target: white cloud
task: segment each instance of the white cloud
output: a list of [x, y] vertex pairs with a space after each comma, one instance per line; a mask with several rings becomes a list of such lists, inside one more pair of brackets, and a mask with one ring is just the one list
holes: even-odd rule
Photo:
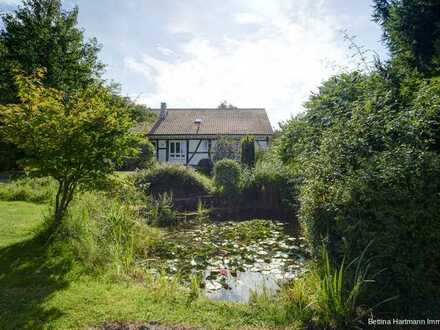
[[19, 0], [0, 0], [0, 5], [17, 5], [21, 3], [23, 1]]
[[156, 48], [162, 55], [166, 56], [170, 56], [175, 54], [174, 51], [168, 48], [160, 46], [159, 44]]
[[[308, 0], [297, 1], [294, 8], [289, 5], [290, 1], [254, 1], [251, 9], [249, 1], [235, 17], [242, 23], [253, 21], [259, 25], [255, 31], [241, 38], [225, 37], [219, 43], [193, 33], [189, 42], [182, 43], [175, 51], [181, 59], [173, 62], [158, 59], [146, 53], [140, 58], [127, 58], [125, 64], [129, 70], [140, 73], [152, 81], [156, 87], [154, 92], [142, 98], [142, 102], [154, 107], [159, 105], [161, 101], [166, 101], [170, 107], [216, 107], [223, 99], [239, 107], [266, 107], [273, 125], [302, 110], [302, 104], [322, 80], [339, 70], [329, 63], [347, 64], [347, 58], [339, 32], [340, 27], [335, 19], [327, 15], [322, 2], [311, 4]], [[245, 14], [253, 12], [255, 16]]]
[[256, 14], [247, 12], [242, 12], [234, 15], [234, 19], [235, 19], [237, 23], [242, 24], [251, 24], [260, 23], [264, 22], [264, 18]]

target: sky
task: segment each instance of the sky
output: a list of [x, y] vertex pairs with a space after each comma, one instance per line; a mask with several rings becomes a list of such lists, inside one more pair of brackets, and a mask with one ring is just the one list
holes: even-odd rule
[[[191, 0], [184, 1], [174, 0], [63, 0], [63, 7], [68, 10], [77, 4], [79, 8], [79, 27], [83, 28], [86, 38], [96, 37], [102, 46], [100, 58], [107, 65], [105, 78], [121, 84], [121, 93], [153, 108], [159, 107], [161, 102], [166, 102], [169, 107], [216, 107], [224, 100], [238, 107], [266, 108], [273, 127], [304, 110], [303, 105], [312, 92], [316, 92], [321, 82], [333, 75], [346, 70], [365, 69], [365, 65], [345, 38], [344, 34], [355, 37], [355, 43], [366, 51], [365, 56], [368, 62], [376, 55], [385, 60], [388, 55], [381, 39], [381, 29], [371, 20], [372, 0]], [[0, 0], [0, 11], [13, 11], [21, 1], [15, 0]]]

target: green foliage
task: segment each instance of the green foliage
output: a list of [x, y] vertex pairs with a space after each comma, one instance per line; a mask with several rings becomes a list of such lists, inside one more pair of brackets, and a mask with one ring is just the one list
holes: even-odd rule
[[203, 174], [209, 177], [210, 176], [212, 175], [213, 167], [214, 166], [212, 160], [208, 158], [205, 158], [200, 160], [197, 166], [197, 170], [201, 172]]
[[241, 141], [241, 163], [246, 166], [250, 167], [254, 167], [255, 165], [256, 158], [255, 143], [255, 137], [253, 136], [245, 136]]
[[178, 198], [184, 197], [205, 195], [210, 194], [213, 190], [213, 188], [211, 180], [205, 176], [196, 172], [194, 169], [180, 165], [165, 164], [159, 164], [147, 170], [139, 172], [136, 179], [136, 184], [148, 195], [158, 196], [165, 193], [172, 194], [173, 197]]
[[[435, 315], [436, 303], [433, 297], [437, 295], [436, 285], [439, 261], [437, 252], [439, 248], [434, 237], [440, 235], [440, 227], [437, 220], [440, 183], [440, 167], [438, 121], [439, 116], [438, 95], [440, 84], [435, 80], [422, 82], [413, 76], [401, 77], [398, 86], [393, 78], [380, 72], [374, 72], [368, 75], [354, 73], [330, 79], [306, 105], [309, 111], [284, 125], [279, 151], [281, 158], [298, 177], [300, 185], [299, 201], [301, 206], [299, 214], [307, 234], [317, 253], [322, 242], [326, 242], [332, 259], [340, 263], [344, 255], [351, 257], [358, 256], [372, 239], [377, 239], [367, 254], [380, 257], [374, 266], [377, 270], [387, 268], [377, 279], [379, 286], [387, 287], [387, 295], [400, 295], [398, 300], [384, 307], [407, 315]], [[380, 290], [370, 293], [377, 298], [385, 299], [384, 292]]]
[[173, 196], [166, 193], [163, 194], [159, 195], [157, 199], [153, 200], [152, 207], [150, 212], [149, 223], [155, 226], [162, 227], [169, 227], [175, 225], [177, 221], [176, 213], [173, 209]]
[[145, 169], [152, 166], [156, 160], [155, 153], [155, 148], [153, 144], [146, 139], [142, 139], [138, 145], [139, 153], [136, 157], [132, 157], [125, 159], [123, 165], [118, 169], [124, 171], [132, 171], [138, 169]]
[[[191, 287], [184, 287], [179, 277], [162, 274], [148, 274], [148, 256], [144, 260], [142, 249], [134, 256], [135, 262], [126, 275], [126, 260], [131, 260], [129, 247], [125, 257], [115, 242], [132, 241], [131, 234], [135, 235], [131, 246], [137, 246], [136, 240], [140, 239], [139, 244], [149, 247], [146, 252], [165, 240], [158, 229], [143, 226], [139, 228], [119, 219], [124, 213], [134, 221], [128, 208], [120, 205], [112, 206], [116, 200], [105, 201], [106, 195], [87, 193], [77, 199], [60, 235], [60, 239], [69, 237], [67, 241], [56, 240], [58, 247], [49, 246], [34, 235], [41, 221], [41, 211], [45, 208], [40, 205], [22, 202], [0, 202], [0, 268], [2, 272], [0, 279], [0, 301], [9, 301], [0, 305], [0, 329], [25, 329], [30, 328], [73, 329], [100, 326], [109, 320], [132, 320], [132, 324], [150, 326], [159, 319], [167, 326], [172, 324], [215, 329], [261, 327], [285, 327], [301, 329], [301, 322], [291, 319], [285, 308], [287, 302], [272, 295], [249, 304], [209, 301], [199, 294], [197, 277], [191, 276]], [[89, 216], [87, 221], [77, 221], [70, 217], [82, 216], [83, 212]], [[119, 240], [119, 227], [128, 230], [128, 235]], [[76, 238], [83, 232], [91, 232], [88, 240]], [[91, 225], [77, 229], [78, 224]], [[83, 243], [91, 243], [88, 249]], [[142, 228], [149, 228], [146, 233]], [[68, 230], [76, 234], [68, 234]], [[123, 326], [129, 326], [127, 321]], [[104, 241], [98, 242], [103, 237]]]
[[[104, 192], [94, 193], [83, 193], [73, 202], [71, 210], [63, 223], [56, 229], [52, 242], [51, 248], [55, 254], [60, 254], [80, 264], [89, 274], [111, 269], [118, 275], [131, 274], [135, 271], [135, 262], [140, 259], [147, 258], [154, 245], [162, 238], [160, 232], [148, 226], [137, 209], [139, 205], [113, 198], [109, 198]], [[47, 226], [51, 226], [52, 218], [46, 218]]]
[[223, 159], [228, 159], [239, 160], [239, 145], [236, 139], [224, 136], [220, 136], [216, 141], [213, 149], [213, 159], [214, 163]]
[[210, 220], [209, 216], [209, 212], [210, 210], [204, 206], [203, 202], [199, 199], [197, 206], [195, 218], [196, 222], [201, 223], [207, 222]]
[[9, 201], [25, 201], [37, 203], [46, 203], [52, 200], [55, 196], [57, 189], [56, 182], [51, 178], [46, 177], [42, 178], [35, 178], [23, 177], [4, 184], [0, 184], [0, 200]]
[[359, 306], [358, 300], [365, 289], [366, 285], [370, 281], [367, 277], [367, 273], [368, 267], [361, 268], [362, 256], [359, 259], [357, 268], [353, 275], [353, 279], [348, 279], [351, 264], [347, 265], [343, 261], [337, 269], [331, 262], [327, 251], [323, 249], [318, 271], [319, 283], [318, 287], [315, 293], [316, 297], [316, 306], [319, 317], [316, 322], [325, 327], [329, 326], [334, 329], [362, 329], [361, 325], [362, 319], [370, 313], [370, 310], [365, 308], [365, 306]]
[[297, 177], [291, 173], [287, 167], [283, 165], [277, 154], [272, 149], [265, 154], [263, 158], [258, 161], [254, 169], [243, 169], [243, 184], [242, 201], [246, 204], [255, 205], [256, 208], [260, 208], [270, 210], [274, 213], [278, 213], [291, 214], [292, 219], [295, 217], [295, 213], [298, 208], [297, 201]]
[[78, 187], [89, 188], [105, 178], [128, 156], [134, 155], [136, 151], [134, 147], [139, 141], [137, 136], [130, 132], [131, 122], [123, 109], [111, 107], [111, 97], [106, 89], [99, 86], [92, 86], [66, 98], [64, 93], [54, 89], [43, 87], [42, 82], [43, 72], [39, 69], [33, 76], [17, 75], [16, 82], [19, 90], [20, 104], [0, 105], [0, 120], [3, 125], [1, 133], [3, 139], [14, 144], [26, 154], [22, 162], [29, 172], [37, 176], [51, 176], [58, 182], [59, 186], [55, 201], [55, 215], [56, 223], [60, 222], [72, 198], [75, 191]]
[[137, 123], [148, 123], [152, 126], [157, 119], [157, 115], [150, 110], [146, 105], [140, 104], [137, 103], [128, 97], [126, 97], [119, 95], [121, 93], [121, 89], [120, 85], [116, 84], [112, 84], [109, 88], [112, 94], [112, 102], [116, 107], [120, 108], [124, 108], [131, 120]]
[[237, 107], [229, 103], [225, 100], [223, 100], [219, 105], [217, 108], [220, 109], [237, 109]]
[[48, 70], [42, 81], [45, 86], [52, 87], [69, 93], [74, 93], [79, 89], [85, 88], [92, 82], [99, 79], [104, 67], [97, 57], [100, 47], [95, 39], [84, 41], [83, 31], [77, 27], [78, 8], [76, 7], [70, 11], [62, 10], [61, 0], [30, 0], [25, 2], [13, 12], [2, 14], [3, 28], [0, 33], [0, 103], [12, 103], [19, 100], [18, 90], [15, 84], [14, 70], [18, 68], [28, 75], [32, 74], [37, 69], [43, 67]]
[[231, 199], [235, 198], [240, 191], [242, 184], [242, 171], [240, 165], [237, 161], [230, 159], [224, 159], [215, 163], [214, 170], [214, 182], [218, 190], [226, 197]]
[[[23, 156], [20, 152], [14, 145], [0, 140], [0, 172], [6, 171], [10, 171], [16, 169], [17, 165], [16, 163], [17, 159], [21, 158]], [[0, 125], [0, 130], [1, 128], [1, 123]]]
[[309, 271], [292, 283], [283, 288], [280, 295], [288, 314], [292, 319], [299, 320], [317, 329], [364, 329], [367, 318], [375, 314], [378, 307], [393, 301], [396, 297], [389, 296], [381, 301], [375, 301], [370, 305], [366, 304], [368, 293], [375, 281], [376, 274], [370, 274], [371, 262], [365, 258], [368, 245], [366, 249], [356, 258], [347, 264], [344, 259], [339, 265], [335, 265], [331, 260], [326, 249], [322, 249], [319, 258], [309, 266]]
[[375, 0], [375, 8], [374, 19], [382, 26], [384, 33], [384, 38], [387, 43], [392, 54], [392, 61], [396, 64], [405, 68], [416, 68], [421, 72], [429, 76], [435, 76], [440, 74], [440, 3], [435, 0], [413, 0], [411, 1], [399, 0], [392, 1], [388, 0]]

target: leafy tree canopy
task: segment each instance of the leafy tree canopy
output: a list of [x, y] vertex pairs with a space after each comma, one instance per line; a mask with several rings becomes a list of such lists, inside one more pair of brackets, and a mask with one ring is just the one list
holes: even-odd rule
[[104, 66], [98, 59], [99, 46], [96, 39], [84, 40], [83, 31], [77, 27], [78, 10], [77, 6], [71, 11], [62, 10], [61, 0], [26, 0], [14, 12], [2, 14], [2, 18], [4, 27], [0, 33], [0, 103], [16, 102], [18, 97], [13, 70], [18, 68], [28, 75], [38, 68], [45, 67], [47, 72], [43, 79], [43, 83], [47, 86], [56, 88], [69, 93], [87, 86], [100, 78]]
[[136, 151], [135, 146], [139, 145], [139, 138], [130, 131], [132, 121], [129, 119], [126, 109], [114, 105], [112, 96], [107, 89], [95, 84], [68, 96], [63, 92], [43, 85], [43, 71], [38, 69], [34, 75], [28, 76], [21, 73], [16, 76], [18, 94], [20, 102], [16, 104], [0, 105], [0, 119], [3, 124], [0, 136], [8, 142], [12, 143], [25, 152], [23, 163], [30, 173], [39, 176], [51, 176], [58, 182], [59, 188], [55, 205], [55, 223], [60, 222], [77, 188], [90, 188], [104, 178], [123, 162], [126, 157], [135, 155]]
[[421, 72], [429, 76], [440, 75], [440, 2], [437, 0], [375, 0], [375, 6], [374, 18], [383, 28], [384, 34], [384, 38], [390, 49], [394, 62], [407, 67], [417, 68]]
[[237, 107], [233, 105], [230, 103], [229, 103], [225, 100], [223, 101], [219, 104], [218, 109], [237, 109]]

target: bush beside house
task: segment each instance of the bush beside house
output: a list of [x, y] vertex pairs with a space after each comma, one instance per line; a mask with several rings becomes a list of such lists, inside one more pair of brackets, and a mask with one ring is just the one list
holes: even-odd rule
[[256, 140], [254, 136], [245, 136], [241, 141], [241, 163], [246, 166], [253, 167], [255, 166], [256, 156], [256, 145], [255, 147]]
[[158, 197], [163, 194], [172, 194], [173, 198], [184, 198], [194, 196], [201, 196], [210, 194], [214, 190], [210, 179], [201, 174], [196, 172], [194, 169], [180, 165], [161, 163], [163, 164], [158, 164], [149, 169], [142, 171], [137, 174], [136, 183], [145, 193], [154, 197]]
[[235, 199], [239, 193], [241, 189], [242, 181], [242, 171], [240, 165], [237, 161], [230, 159], [224, 159], [215, 163], [214, 170], [214, 181], [216, 186], [221, 194], [227, 199]]

